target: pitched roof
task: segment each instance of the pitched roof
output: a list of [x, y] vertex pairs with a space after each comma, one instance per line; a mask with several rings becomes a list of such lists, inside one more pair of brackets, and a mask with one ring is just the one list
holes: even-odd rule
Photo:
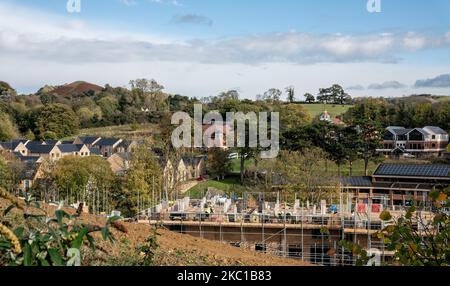
[[381, 164], [377, 169], [374, 174], [374, 176], [392, 176], [415, 177], [431, 177], [435, 178], [439, 177], [446, 178], [450, 178], [450, 164]]
[[64, 153], [71, 153], [78, 152], [83, 148], [84, 144], [62, 144], [57, 146], [63, 154]]
[[427, 126], [423, 128], [424, 130], [433, 135], [448, 135], [448, 133], [439, 127], [433, 126]]
[[341, 183], [345, 186], [360, 187], [368, 187], [372, 186], [372, 182], [370, 177], [360, 176], [355, 176], [353, 177], [345, 177], [341, 179]]
[[22, 143], [22, 144], [26, 144], [30, 141], [25, 139], [20, 139], [18, 140], [13, 140], [11, 141], [13, 146], [13, 150], [14, 149], [19, 145]]
[[121, 139], [113, 138], [103, 138], [94, 144], [94, 146], [112, 146], [118, 143]]
[[202, 162], [204, 160], [206, 160], [206, 156], [184, 156], [182, 158], [186, 165], [189, 165], [196, 166]]
[[398, 136], [400, 136], [405, 135], [415, 129], [408, 129], [403, 127], [399, 127], [393, 126], [395, 127], [388, 127], [387, 130]]
[[4, 149], [13, 150], [17, 148], [17, 146], [21, 144], [21, 143], [25, 144], [30, 141], [26, 140], [11, 140], [13, 141], [5, 142], [0, 142], [0, 144]]
[[416, 128], [411, 130], [407, 133], [410, 133], [414, 131], [419, 131], [421, 133], [425, 135], [430, 135], [430, 133], [429, 133], [425, 130], [422, 128]]
[[53, 146], [58, 144], [60, 141], [58, 140], [47, 140], [42, 143], [48, 145], [53, 145]]
[[35, 142], [31, 142], [26, 145], [26, 146], [29, 151], [30, 152], [32, 153], [47, 154], [51, 152], [51, 150], [56, 146], [52, 145], [45, 145], [39, 144]]
[[14, 149], [12, 147], [12, 143], [10, 142], [0, 142], [0, 146], [4, 149], [10, 150]]
[[93, 136], [82, 136], [77, 138], [84, 144], [88, 144], [88, 145], [92, 144], [100, 138], [101, 137]]
[[[32, 141], [28, 142], [25, 146], [29, 149], [32, 148], [36, 146], [41, 146], [46, 144], [43, 144], [45, 142], [39, 141]], [[47, 145], [52, 146], [48, 144], [47, 144]]]

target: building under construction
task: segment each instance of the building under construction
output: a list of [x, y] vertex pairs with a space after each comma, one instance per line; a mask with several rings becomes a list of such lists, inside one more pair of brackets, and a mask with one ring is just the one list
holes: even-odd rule
[[[339, 196], [327, 201], [323, 200], [316, 204], [295, 199], [291, 203], [287, 200], [282, 201], [278, 192], [264, 193], [245, 193], [242, 197], [228, 196], [210, 189], [202, 199], [196, 200], [186, 197], [169, 204], [163, 202], [149, 211], [148, 216], [151, 224], [161, 224], [169, 230], [230, 244], [234, 246], [252, 249], [270, 254], [299, 259], [321, 265], [354, 265], [356, 259], [339, 244], [343, 240], [354, 242], [376, 256], [375, 263], [388, 262], [394, 254], [386, 250], [385, 245], [375, 234], [387, 226], [379, 217], [383, 210], [389, 210], [394, 218], [404, 214], [405, 209], [414, 204], [420, 207], [416, 217], [417, 221], [429, 221], [433, 218], [432, 206], [427, 202], [428, 194], [432, 189], [448, 187], [450, 165], [425, 165], [413, 167], [409, 165], [381, 165], [372, 177], [357, 177], [342, 179]], [[420, 231], [422, 223], [417, 223], [416, 228]]]

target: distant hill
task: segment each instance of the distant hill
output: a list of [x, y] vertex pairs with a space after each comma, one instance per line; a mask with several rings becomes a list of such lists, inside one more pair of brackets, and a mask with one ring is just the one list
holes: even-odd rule
[[75, 96], [79, 96], [85, 94], [89, 92], [101, 92], [104, 88], [100, 86], [90, 83], [82, 81], [77, 81], [72, 83], [54, 87], [50, 86], [46, 86], [42, 88], [38, 91], [38, 94], [50, 93], [65, 97]]
[[394, 98], [388, 98], [387, 100], [392, 102], [394, 103], [399, 102], [420, 103], [435, 103], [447, 101], [450, 101], [450, 96], [439, 96], [427, 94], [423, 94], [419, 95], [412, 95], [404, 97]]

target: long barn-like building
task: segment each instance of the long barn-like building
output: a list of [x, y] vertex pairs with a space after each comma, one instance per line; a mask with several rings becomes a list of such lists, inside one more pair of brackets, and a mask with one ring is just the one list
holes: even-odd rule
[[433, 189], [442, 190], [450, 185], [450, 164], [381, 164], [371, 177], [347, 177], [342, 180], [342, 187], [344, 191], [353, 193], [356, 199], [358, 204], [379, 205], [385, 209], [390, 209], [394, 210], [413, 205], [422, 205], [426, 207], [432, 207], [429, 198], [429, 194]]

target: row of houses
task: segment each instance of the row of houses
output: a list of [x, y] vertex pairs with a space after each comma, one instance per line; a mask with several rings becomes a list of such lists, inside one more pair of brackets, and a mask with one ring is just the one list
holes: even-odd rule
[[[176, 159], [168, 159], [161, 156], [156, 156], [156, 158], [162, 168], [164, 176], [169, 188], [170, 188], [180, 182], [184, 182], [202, 177], [202, 176], [206, 175], [206, 166], [207, 156], [196, 156], [186, 156]], [[130, 168], [132, 157], [132, 153], [128, 152], [123, 152], [119, 153], [116, 153], [106, 159], [110, 164], [113, 171], [116, 175], [124, 175]]]
[[[44, 141], [15, 140], [8, 142], [0, 142], [0, 154], [15, 158], [23, 163], [22, 173], [20, 174], [21, 182], [19, 190], [23, 191], [32, 188], [36, 181], [42, 178], [44, 174], [43, 169], [43, 161], [47, 161], [55, 162], [66, 156], [77, 156], [81, 157], [96, 156], [102, 157], [109, 162], [112, 170], [116, 175], [123, 176], [130, 167], [133, 149], [143, 142], [126, 140], [114, 138], [104, 138], [92, 136], [87, 136], [83, 137], [79, 137], [72, 141], [49, 140]], [[185, 156], [176, 160], [165, 159], [162, 155], [156, 156], [163, 170], [165, 185], [168, 188], [172, 188], [177, 184], [206, 175], [206, 156]]]
[[7, 142], [0, 142], [0, 153], [5, 153], [7, 152], [22, 156], [41, 157], [55, 161], [67, 156], [79, 156], [83, 157], [92, 155], [101, 156], [107, 158], [117, 153], [131, 152], [134, 147], [138, 145], [138, 141], [132, 141], [114, 138], [88, 137], [79, 137], [72, 141], [48, 140], [44, 141], [14, 140]]

